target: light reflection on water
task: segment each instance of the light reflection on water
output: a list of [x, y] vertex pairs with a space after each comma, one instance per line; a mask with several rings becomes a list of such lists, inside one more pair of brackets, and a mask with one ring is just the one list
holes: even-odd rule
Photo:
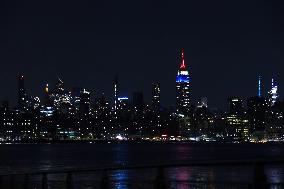
[[129, 176], [128, 173], [127, 175], [128, 171], [123, 170], [121, 171], [117, 171], [113, 172], [112, 179], [113, 180], [115, 181], [114, 186], [115, 189], [128, 189], [127, 184], [127, 182], [125, 181], [129, 180]]
[[[231, 145], [227, 144], [207, 145], [202, 145], [182, 144], [177, 144], [78, 144], [24, 145], [0, 145], [0, 173], [13, 172], [27, 172], [37, 170], [53, 170], [65, 168], [83, 168], [102, 167], [105, 165], [111, 166], [124, 165], [140, 165], [184, 162], [224, 160], [234, 160], [251, 159], [281, 157], [284, 159], [284, 150], [283, 145]], [[170, 183], [171, 188], [183, 189], [189, 188], [188, 181], [194, 181], [209, 182], [214, 181], [251, 182], [253, 178], [253, 167], [247, 166], [225, 166], [213, 167], [182, 167], [165, 169], [165, 176], [168, 181], [177, 181]], [[126, 189], [137, 188], [135, 184], [139, 184], [144, 186], [138, 188], [148, 188], [155, 179], [158, 170], [152, 169], [144, 170], [123, 170], [110, 172], [110, 178], [115, 189]], [[276, 183], [284, 182], [284, 165], [265, 166], [265, 172], [269, 182]], [[90, 185], [95, 182], [99, 182], [101, 176], [87, 175], [81, 176], [76, 174], [75, 181], [81, 181], [88, 184], [80, 184], [83, 186]], [[52, 181], [57, 180], [64, 180], [64, 178], [53, 175], [49, 177]], [[206, 188], [215, 188], [212, 184]]]

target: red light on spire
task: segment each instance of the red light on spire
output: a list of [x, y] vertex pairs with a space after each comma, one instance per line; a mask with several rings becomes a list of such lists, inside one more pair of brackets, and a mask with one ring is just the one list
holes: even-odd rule
[[182, 49], [182, 62], [180, 66], [181, 69], [186, 67], [184, 57], [184, 49]]

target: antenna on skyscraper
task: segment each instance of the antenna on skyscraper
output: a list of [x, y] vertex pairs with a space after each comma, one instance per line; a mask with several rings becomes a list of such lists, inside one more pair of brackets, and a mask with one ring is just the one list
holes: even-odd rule
[[182, 49], [182, 55], [181, 53], [182, 61], [180, 67], [181, 68], [185, 68], [186, 67], [184, 57], [184, 49]]

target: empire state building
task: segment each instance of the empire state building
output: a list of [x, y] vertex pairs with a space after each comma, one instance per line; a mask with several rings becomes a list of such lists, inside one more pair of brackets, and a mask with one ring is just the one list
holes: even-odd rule
[[187, 67], [185, 63], [184, 54], [184, 50], [182, 50], [181, 57], [181, 62], [176, 78], [176, 102], [177, 112], [184, 115], [188, 114], [190, 106], [190, 90], [189, 85], [190, 87], [190, 81], [189, 72], [187, 71]]

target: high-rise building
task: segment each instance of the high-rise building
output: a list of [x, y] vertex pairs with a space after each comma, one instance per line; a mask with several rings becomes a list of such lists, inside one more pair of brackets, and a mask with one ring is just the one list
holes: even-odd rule
[[72, 101], [71, 100], [72, 105], [76, 112], [78, 112], [80, 107], [80, 99], [81, 91], [82, 91], [84, 90], [80, 87], [74, 87], [71, 89], [71, 93]]
[[269, 92], [270, 97], [269, 100], [270, 105], [273, 106], [277, 100], [278, 98], [278, 94], [277, 92], [278, 88], [276, 84], [275, 86], [274, 80], [272, 77], [272, 83], [271, 90]]
[[20, 110], [26, 110], [27, 108], [27, 96], [25, 88], [24, 76], [20, 76], [19, 78], [18, 76], [18, 105]]
[[117, 114], [118, 104], [119, 89], [119, 79], [117, 75], [114, 80], [114, 110], [115, 114]]
[[188, 114], [190, 107], [190, 81], [189, 72], [187, 71], [187, 67], [185, 63], [184, 54], [184, 50], [182, 50], [181, 59], [181, 64], [178, 70], [178, 72], [176, 78], [176, 100], [177, 112], [180, 114]]
[[266, 115], [268, 107], [268, 104], [266, 99], [265, 98], [256, 96], [257, 97], [252, 97], [248, 99], [247, 105], [247, 109], [250, 127], [251, 127], [252, 131], [263, 131], [265, 127]]
[[206, 107], [206, 109], [208, 105], [207, 104], [207, 97], [201, 97], [200, 99], [199, 97], [197, 104], [197, 108], [199, 108]]
[[90, 92], [89, 92], [84, 89], [84, 90], [81, 91], [80, 96], [80, 100], [79, 111], [81, 116], [85, 116], [89, 115], [90, 111]]
[[159, 110], [160, 108], [160, 83], [152, 83], [152, 109], [155, 110]]

